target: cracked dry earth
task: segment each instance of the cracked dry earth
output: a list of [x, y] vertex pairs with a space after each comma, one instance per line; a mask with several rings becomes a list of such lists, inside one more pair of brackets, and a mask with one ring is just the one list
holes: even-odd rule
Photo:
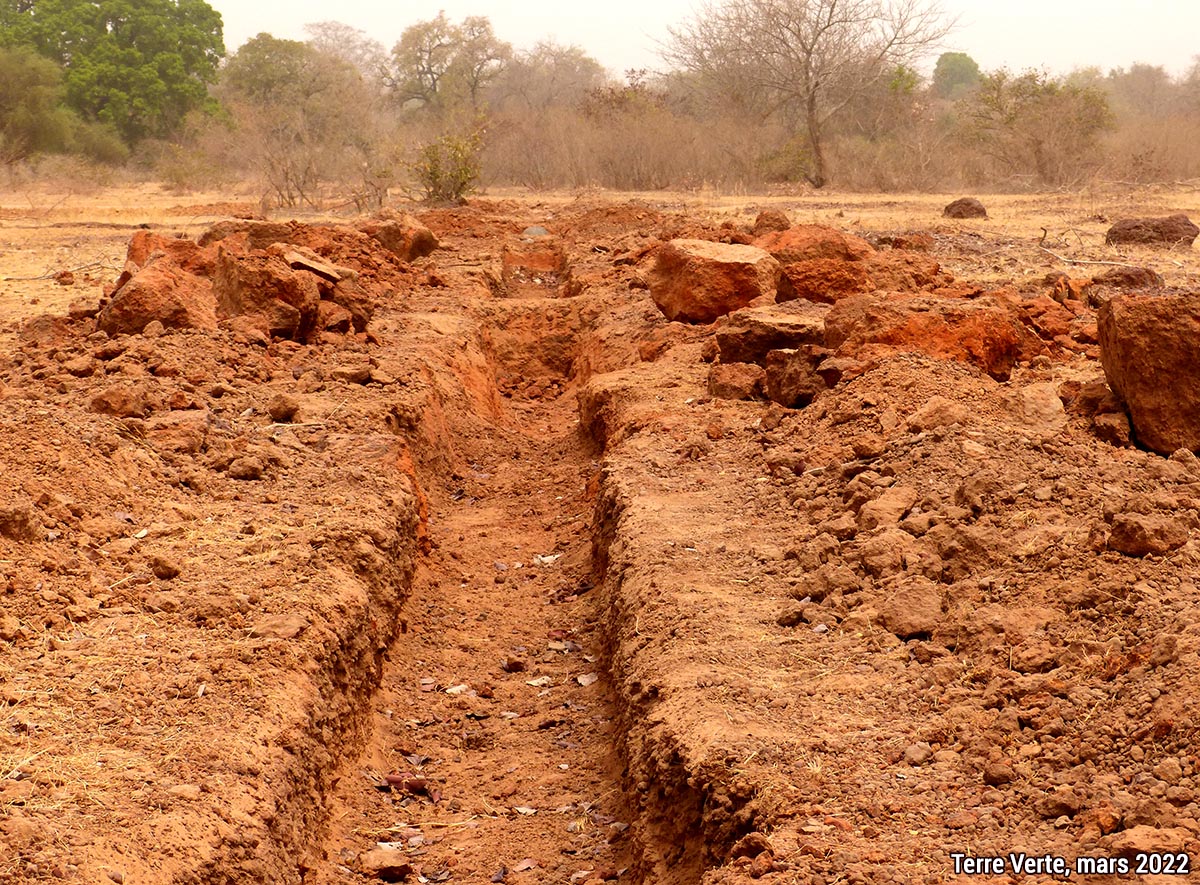
[[[1109, 249], [1097, 214], [1011, 199], [1003, 227], [942, 221], [921, 201], [857, 201], [860, 265], [812, 264], [797, 279], [812, 294], [880, 279], [865, 331], [845, 308], [792, 300], [709, 325], [668, 322], [647, 291], [657, 247], [671, 239], [748, 242], [757, 206], [715, 214], [645, 201], [487, 202], [418, 214], [440, 243], [427, 256], [399, 258], [343, 220], [252, 226], [227, 202], [147, 212], [148, 199], [61, 218], [0, 215], [11, 276], [3, 285], [0, 381], [0, 882], [229, 883], [507, 882], [512, 883], [1042, 883], [1064, 875], [955, 872], [954, 853], [1126, 859], [1150, 852], [1198, 857], [1200, 772], [1194, 706], [1200, 686], [1200, 464], [1186, 451], [1165, 457], [1128, 444], [1100, 367], [1093, 306], [1077, 297], [1054, 301], [1056, 260], [1039, 248], [1039, 231], [1069, 218], [1080, 258], [1146, 264], [1175, 292], [1195, 289], [1198, 266], [1190, 250]], [[322, 293], [322, 329], [288, 339], [239, 322], [106, 334], [95, 311], [146, 223], [157, 247], [202, 267], [247, 249], [265, 266], [281, 254], [361, 288]], [[829, 345], [827, 382], [787, 409], [755, 387], [713, 383], [728, 371], [761, 377], [754, 322]], [[842, 205], [795, 201], [790, 220], [836, 221]], [[1171, 544], [1129, 544], [1117, 526], [1161, 525]], [[1079, 883], [1182, 881], [1178, 875], [1071, 875]], [[916, 304], [919, 319], [884, 329], [897, 305]], [[224, 258], [195, 244], [218, 221]], [[97, 255], [72, 280], [46, 272]], [[989, 350], [992, 333], [1014, 336], [1010, 351]]]

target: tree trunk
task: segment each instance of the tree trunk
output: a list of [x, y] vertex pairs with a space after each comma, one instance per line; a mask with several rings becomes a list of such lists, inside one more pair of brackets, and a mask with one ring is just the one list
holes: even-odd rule
[[826, 162], [823, 147], [823, 140], [817, 106], [815, 91], [810, 91], [806, 104], [806, 121], [811, 157], [810, 171], [805, 176], [812, 186], [817, 189], [823, 188], [827, 183]]

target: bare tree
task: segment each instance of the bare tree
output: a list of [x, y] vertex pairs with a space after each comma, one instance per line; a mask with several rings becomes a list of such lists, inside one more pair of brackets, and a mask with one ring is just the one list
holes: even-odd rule
[[808, 181], [817, 188], [829, 182], [824, 140], [829, 121], [854, 101], [892, 75], [898, 66], [909, 65], [933, 49], [952, 27], [936, 0], [726, 0], [707, 4], [689, 23], [670, 31], [671, 37], [662, 54], [668, 62], [697, 75], [716, 89], [736, 95], [741, 103], [759, 105], [767, 115], [781, 115], [790, 128], [803, 135], [808, 147]]

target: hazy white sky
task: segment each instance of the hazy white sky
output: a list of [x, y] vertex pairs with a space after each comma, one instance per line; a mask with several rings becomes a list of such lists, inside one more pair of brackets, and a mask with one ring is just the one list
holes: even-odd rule
[[[441, 0], [435, 3], [383, 3], [376, 0], [341, 0], [335, 4], [318, 0], [208, 0], [224, 16], [226, 48], [232, 50], [264, 30], [279, 38], [304, 39], [303, 24], [333, 19], [366, 31], [390, 49], [407, 25], [434, 17], [440, 8], [454, 21], [468, 15], [487, 15], [499, 37], [522, 49], [548, 37], [560, 43], [578, 45], [616, 73], [632, 67], [660, 67], [655, 46], [667, 37], [667, 25], [688, 18], [701, 4], [695, 0], [607, 0], [601, 3], [581, 3], [570, 0]], [[1187, 69], [1200, 50], [1200, 0], [943, 0], [943, 8], [960, 23], [942, 48], [967, 52], [986, 70], [1004, 66], [1017, 70], [1037, 66], [1060, 74], [1080, 66], [1096, 66], [1105, 71], [1139, 62], [1161, 65], [1177, 75]]]

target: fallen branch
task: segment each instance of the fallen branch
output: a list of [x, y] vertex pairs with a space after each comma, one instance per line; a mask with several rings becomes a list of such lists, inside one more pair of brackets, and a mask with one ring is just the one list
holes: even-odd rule
[[1040, 250], [1050, 255], [1057, 260], [1070, 264], [1089, 265], [1099, 265], [1132, 268], [1136, 269], [1140, 266], [1122, 262], [1093, 260], [1073, 259], [1059, 255], [1044, 247], [1039, 245]]

